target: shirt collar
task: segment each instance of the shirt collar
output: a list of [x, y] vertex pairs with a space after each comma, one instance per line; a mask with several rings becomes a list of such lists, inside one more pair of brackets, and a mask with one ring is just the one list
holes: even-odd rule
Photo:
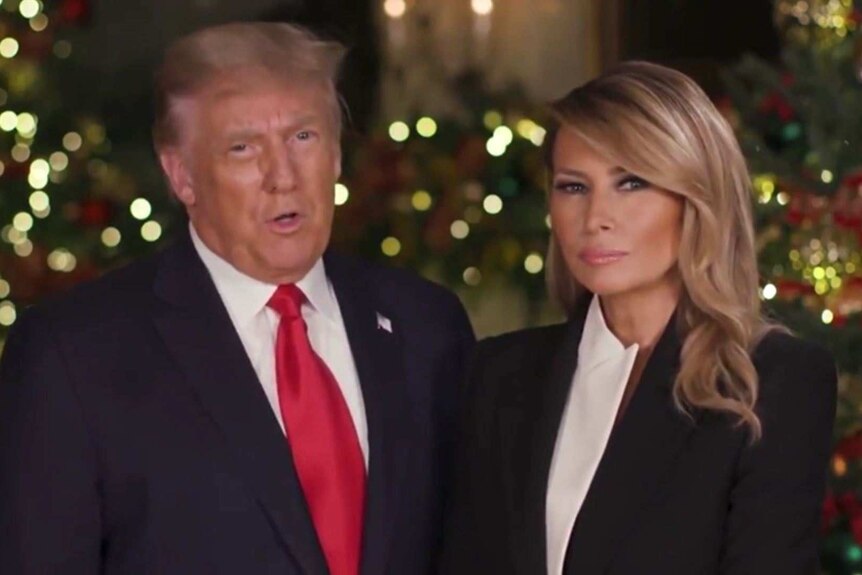
[[[274, 284], [263, 282], [245, 274], [207, 247], [190, 222], [189, 227], [193, 245], [211, 276], [232, 318], [241, 325], [246, 326], [263, 309], [278, 286]], [[320, 257], [305, 276], [296, 283], [305, 295], [311, 307], [328, 319], [335, 321], [338, 319], [337, 302], [326, 275], [323, 261]]]
[[601, 307], [599, 297], [594, 295], [588, 311], [578, 352], [578, 364], [586, 369], [590, 369], [605, 361], [638, 352], [638, 345], [634, 344], [626, 348], [613, 333], [607, 325]]

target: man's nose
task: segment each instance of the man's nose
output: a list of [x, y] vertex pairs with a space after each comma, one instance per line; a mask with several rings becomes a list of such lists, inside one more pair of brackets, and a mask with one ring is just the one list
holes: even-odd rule
[[286, 146], [282, 145], [274, 148], [270, 153], [266, 162], [264, 186], [266, 191], [277, 193], [288, 191], [293, 189], [296, 184], [296, 169], [293, 159]]

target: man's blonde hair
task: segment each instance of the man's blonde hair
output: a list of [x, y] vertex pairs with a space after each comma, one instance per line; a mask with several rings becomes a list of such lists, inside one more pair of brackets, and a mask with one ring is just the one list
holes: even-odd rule
[[336, 134], [341, 130], [341, 105], [336, 88], [337, 74], [346, 49], [337, 42], [322, 39], [310, 31], [297, 25], [282, 23], [248, 22], [227, 24], [202, 29], [179, 39], [169, 46], [155, 77], [153, 141], [157, 150], [176, 144], [178, 140], [178, 119], [175, 113], [175, 103], [180, 98], [194, 96], [207, 84], [220, 75], [236, 70], [255, 69], [300, 85], [311, 83], [320, 85], [323, 94], [330, 102]]

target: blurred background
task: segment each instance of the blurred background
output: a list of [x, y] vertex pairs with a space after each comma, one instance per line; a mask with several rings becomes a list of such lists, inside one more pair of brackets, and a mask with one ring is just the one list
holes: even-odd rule
[[467, 306], [479, 336], [562, 319], [545, 295], [543, 272], [548, 225], [541, 154], [547, 119], [544, 105], [618, 61], [636, 58], [658, 61], [689, 73], [705, 88], [734, 127], [749, 159], [756, 209], [763, 298], [769, 312], [806, 337], [821, 341], [835, 353], [841, 373], [839, 410], [828, 495], [823, 510], [823, 574], [862, 574], [862, 201], [862, 0], [288, 0], [0, 0], [0, 342], [25, 307], [159, 248], [186, 224], [164, 186], [150, 143], [152, 73], [167, 42], [206, 24], [249, 19], [300, 22], [351, 47], [340, 84], [352, 114], [344, 139], [344, 175], [334, 192], [338, 206], [333, 241], [340, 250], [415, 270], [456, 290]]

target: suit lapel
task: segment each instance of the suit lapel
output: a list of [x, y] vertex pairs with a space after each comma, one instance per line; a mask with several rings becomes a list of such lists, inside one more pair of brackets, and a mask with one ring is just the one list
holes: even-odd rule
[[[397, 495], [407, 483], [401, 477], [410, 467], [411, 440], [409, 432], [413, 427], [402, 365], [401, 328], [386, 311], [383, 301], [378, 303], [373, 286], [369, 285], [362, 268], [328, 252], [325, 258], [326, 271], [335, 291], [344, 322], [362, 390], [368, 427], [369, 459], [362, 553], [361, 572], [365, 575], [377, 575], [385, 572], [388, 549], [397, 508]], [[383, 322], [390, 330], [379, 325], [378, 313], [385, 317]]]
[[578, 351], [588, 306], [584, 306], [575, 314], [566, 328], [561, 341], [548, 342], [544, 348], [550, 350], [551, 357], [536, 357], [537, 362], [551, 361], [551, 367], [545, 380], [536, 382], [535, 371], [520, 365], [518, 371], [524, 379], [518, 386], [522, 396], [514, 401], [518, 409], [502, 408], [499, 414], [504, 475], [503, 480], [507, 493], [506, 501], [514, 503], [509, 515], [513, 518], [510, 545], [515, 572], [527, 575], [546, 572], [546, 543], [545, 526], [546, 494], [552, 456], [567, 396], [577, 364]]
[[676, 410], [672, 401], [672, 389], [679, 362], [680, 344], [675, 332], [675, 322], [671, 320], [644, 369], [641, 380], [628, 408], [614, 430], [580, 512], [572, 536], [568, 557], [568, 566], [572, 573], [596, 574], [605, 572], [625, 537], [638, 522], [639, 514], [654, 495], [690, 436], [695, 424]]
[[215, 287], [187, 234], [178, 244], [165, 253], [155, 283], [156, 294], [166, 303], [154, 319], [157, 329], [202, 405], [222, 433], [230, 454], [236, 462], [238, 473], [244, 475], [276, 530], [305, 574], [324, 575], [327, 570], [293, 465], [289, 447], [274, 416], [256, 375]]

